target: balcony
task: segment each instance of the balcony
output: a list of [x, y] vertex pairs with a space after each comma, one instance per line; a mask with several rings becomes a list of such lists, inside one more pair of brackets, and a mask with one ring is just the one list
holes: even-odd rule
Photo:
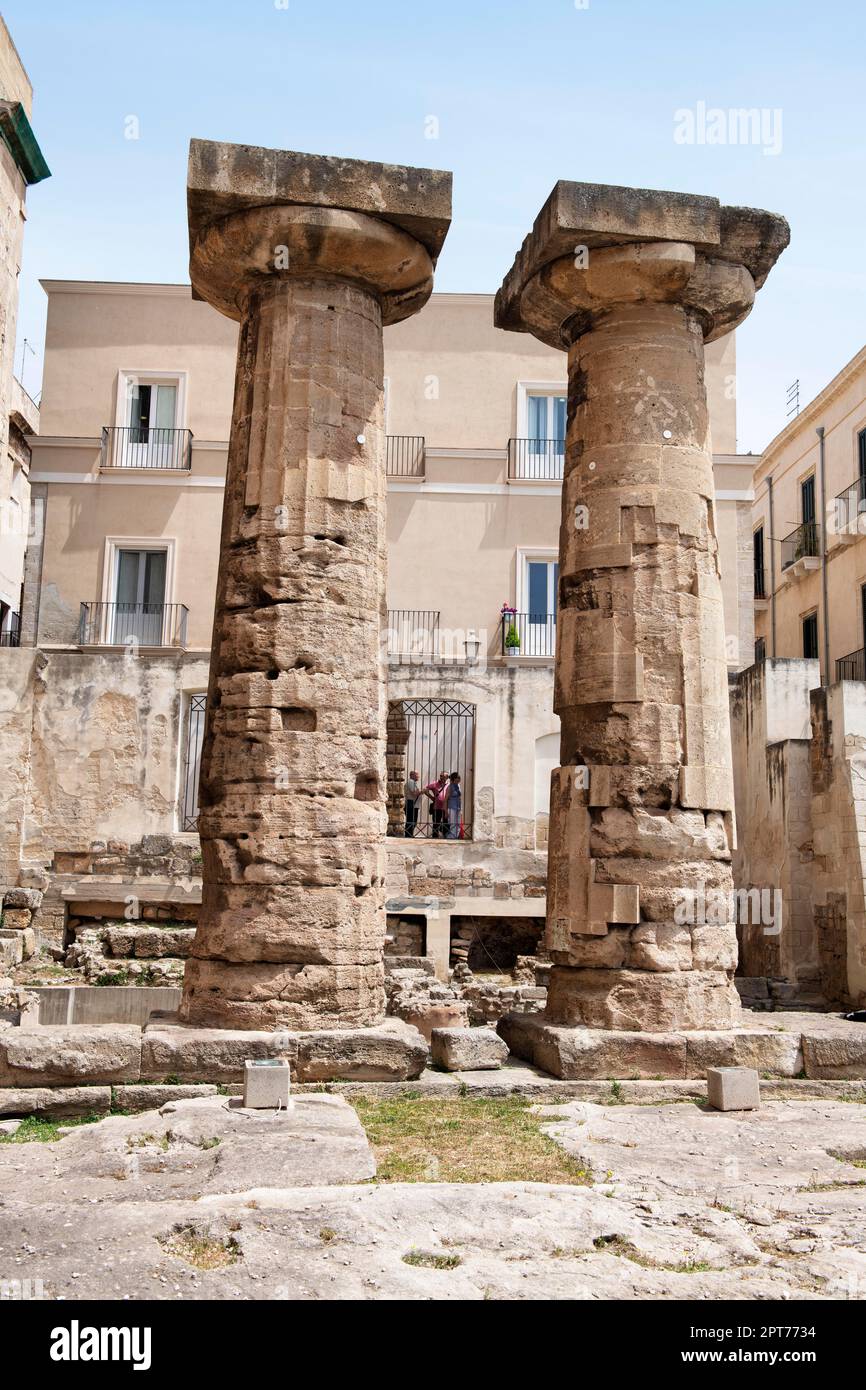
[[501, 649], [503, 655], [514, 658], [551, 658], [555, 656], [556, 634], [556, 616], [513, 612], [503, 613], [501, 620]]
[[397, 436], [387, 435], [386, 440], [386, 476], [392, 478], [406, 478], [423, 479], [425, 475], [425, 438], [421, 436]]
[[862, 648], [836, 661], [836, 681], [845, 680], [866, 681], [866, 649]]
[[793, 578], [799, 577], [808, 571], [817, 570], [820, 566], [820, 528], [818, 522], [811, 521], [803, 523], [781, 541], [781, 569]]
[[163, 471], [190, 471], [191, 465], [192, 431], [185, 429], [137, 426], [121, 427], [103, 427], [100, 469], [141, 469]]
[[510, 438], [508, 442], [508, 467], [507, 476], [509, 482], [538, 481], [561, 481], [563, 477], [565, 445], [563, 441], [551, 439]]
[[860, 535], [866, 534], [866, 519], [861, 521], [861, 517], [866, 511], [866, 477], [862, 476], [855, 479], [853, 483], [835, 498], [835, 532], [842, 543], [852, 542]]
[[388, 661], [425, 663], [437, 660], [440, 654], [439, 633], [440, 612], [431, 610], [388, 610], [387, 643], [387, 657]]
[[187, 640], [188, 608], [181, 604], [82, 602], [80, 608], [79, 628], [77, 642], [81, 647], [126, 647], [132, 645], [151, 648], [185, 648]]
[[767, 591], [766, 580], [766, 573], [764, 569], [755, 568], [754, 573], [754, 591], [753, 598], [756, 609], [762, 610], [766, 608], [769, 596]]
[[7, 629], [0, 632], [0, 648], [7, 647], [12, 648], [16, 648], [20, 647], [20, 630], [19, 621], [16, 615], [12, 615]]

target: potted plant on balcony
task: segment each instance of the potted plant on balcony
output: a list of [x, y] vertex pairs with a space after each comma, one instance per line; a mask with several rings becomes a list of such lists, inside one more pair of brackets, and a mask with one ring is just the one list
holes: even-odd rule
[[520, 638], [518, 628], [515, 621], [516, 610], [508, 605], [503, 605], [501, 612], [503, 625], [505, 634], [504, 639], [505, 650], [508, 655], [518, 655], [520, 650]]

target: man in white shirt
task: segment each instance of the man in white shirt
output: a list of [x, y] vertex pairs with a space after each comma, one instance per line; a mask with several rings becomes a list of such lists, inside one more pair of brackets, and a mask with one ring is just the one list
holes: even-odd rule
[[419, 775], [416, 769], [410, 772], [404, 788], [405, 798], [405, 834], [408, 839], [414, 837], [417, 825], [418, 815], [418, 801], [421, 794]]

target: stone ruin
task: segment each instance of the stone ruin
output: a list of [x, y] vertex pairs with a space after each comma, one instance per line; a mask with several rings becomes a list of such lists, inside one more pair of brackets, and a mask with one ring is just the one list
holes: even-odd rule
[[385, 598], [385, 493], [382, 329], [420, 310], [431, 294], [434, 266], [450, 222], [451, 175], [444, 173], [194, 140], [189, 165], [190, 270], [195, 294], [241, 324], [227, 476], [200, 798], [204, 901], [187, 971], [180, 1017], [189, 1023], [244, 1029], [350, 1027], [372, 1025], [384, 1016], [386, 717], [381, 632]]
[[[246, 1059], [287, 1058], [298, 1083], [417, 1078], [435, 1027], [442, 1065], [499, 1066], [502, 1045], [482, 1034], [493, 1023], [512, 1051], [558, 1077], [704, 1076], [708, 1066], [737, 1063], [789, 1076], [863, 1075], [866, 1051], [862, 1038], [740, 1028], [734, 923], [680, 922], [676, 908], [691, 889], [730, 889], [733, 804], [723, 625], [702, 345], [739, 324], [789, 237], [784, 219], [691, 195], [558, 183], [497, 295], [496, 324], [568, 351], [569, 377], [555, 699], [562, 726], [561, 761], [552, 782], [545, 961], [520, 961], [509, 983], [474, 978], [463, 958], [448, 983], [435, 980], [431, 961], [385, 960], [384, 854], [388, 809], [404, 773], [400, 728], [387, 717], [383, 663], [385, 497], [382, 330], [423, 306], [450, 219], [450, 174], [194, 140], [188, 180], [193, 293], [241, 324], [226, 489], [200, 801], [203, 898], [196, 922], [91, 925], [83, 916], [71, 947], [93, 972], [186, 963], [179, 1015], [155, 1015], [145, 1027], [34, 1029], [34, 999], [14, 989], [0, 999], [0, 1087], [97, 1088], [152, 1082], [235, 1084]], [[1, 943], [7, 957], [29, 949], [29, 906], [6, 896], [16, 940]], [[463, 1042], [467, 1024], [476, 1026], [477, 1048]]]

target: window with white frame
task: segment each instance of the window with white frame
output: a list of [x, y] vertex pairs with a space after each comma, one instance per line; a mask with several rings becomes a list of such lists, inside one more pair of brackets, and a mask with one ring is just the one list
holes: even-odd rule
[[559, 565], [556, 551], [519, 551], [518, 558], [517, 628], [520, 640], [520, 656], [553, 656], [555, 652]]
[[520, 382], [518, 386], [518, 437], [515, 441], [516, 455], [513, 461], [512, 476], [522, 479], [561, 479], [563, 475], [567, 414], [566, 394], [564, 384]]
[[185, 373], [121, 371], [119, 375], [116, 423], [110, 466], [171, 469], [188, 467], [188, 433], [185, 429]]

